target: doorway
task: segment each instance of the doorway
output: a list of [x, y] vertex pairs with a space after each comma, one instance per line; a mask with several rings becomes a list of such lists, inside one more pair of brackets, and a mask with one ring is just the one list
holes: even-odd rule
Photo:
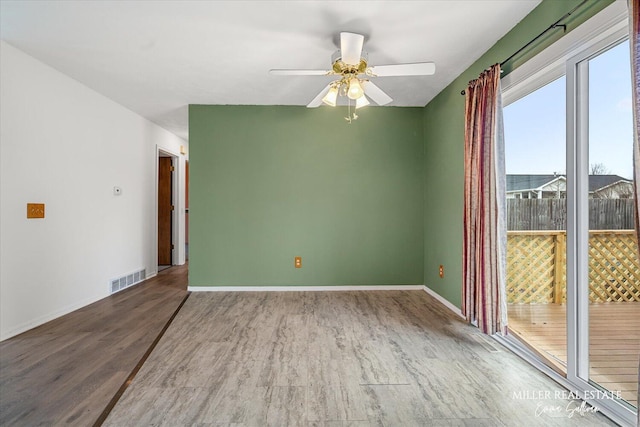
[[157, 198], [157, 240], [158, 272], [163, 270], [172, 266], [174, 262], [174, 214], [175, 210], [174, 193], [174, 186], [175, 166], [176, 158], [170, 154], [159, 150], [158, 153], [158, 175]]

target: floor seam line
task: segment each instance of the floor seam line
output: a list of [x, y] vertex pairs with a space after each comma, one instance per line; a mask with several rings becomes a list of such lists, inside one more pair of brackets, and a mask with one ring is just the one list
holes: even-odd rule
[[187, 292], [183, 299], [150, 346], [113, 397], [97, 419], [93, 425], [93, 427], [100, 427], [105, 421], [119, 400], [133, 380], [161, 339], [189, 297], [192, 292]]

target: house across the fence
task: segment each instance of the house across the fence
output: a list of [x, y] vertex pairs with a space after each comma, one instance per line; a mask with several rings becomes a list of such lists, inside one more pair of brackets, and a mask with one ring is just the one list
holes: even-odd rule
[[[566, 175], [550, 174], [529, 175], [523, 174], [507, 174], [506, 192], [507, 198], [514, 199], [566, 198]], [[627, 179], [617, 175], [589, 175], [589, 198], [595, 198], [608, 199], [633, 198], [633, 181]]]

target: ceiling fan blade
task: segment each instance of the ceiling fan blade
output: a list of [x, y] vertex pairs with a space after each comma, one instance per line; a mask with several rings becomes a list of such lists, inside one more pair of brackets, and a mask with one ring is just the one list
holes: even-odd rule
[[303, 76], [307, 76], [311, 75], [316, 76], [328, 75], [331, 74], [331, 70], [315, 70], [293, 69], [272, 69], [268, 72], [273, 75], [286, 75]]
[[346, 32], [340, 32], [341, 48], [340, 46], [341, 54], [341, 58], [344, 63], [350, 65], [357, 66], [360, 62], [364, 39], [364, 36], [358, 34]]
[[329, 90], [331, 86], [331, 83], [330, 83], [307, 105], [307, 108], [314, 108], [318, 107], [322, 104], [322, 100]]
[[376, 85], [369, 81], [364, 81], [364, 88], [365, 94], [371, 98], [375, 102], [379, 105], [385, 105], [391, 102], [392, 98], [390, 97]]
[[407, 76], [430, 75], [434, 75], [436, 68], [435, 63], [431, 62], [423, 62], [421, 63], [412, 63], [388, 65], [382, 65], [371, 67], [370, 69], [373, 74], [380, 77], [387, 76]]

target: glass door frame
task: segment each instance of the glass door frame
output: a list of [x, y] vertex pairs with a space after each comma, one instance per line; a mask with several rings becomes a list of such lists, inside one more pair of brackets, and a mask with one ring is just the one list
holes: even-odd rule
[[[628, 39], [628, 29], [623, 28], [592, 44], [567, 60], [566, 64], [567, 98], [567, 278], [567, 380], [586, 393], [590, 392], [597, 393], [605, 390], [589, 380], [589, 220], [589, 201], [588, 197], [589, 177], [589, 60], [612, 48]], [[636, 421], [636, 412], [625, 402], [604, 398], [590, 401], [598, 408], [604, 407], [628, 420], [629, 425]]]
[[533, 352], [512, 336], [494, 335], [494, 338], [538, 369], [621, 425], [635, 425], [638, 413], [628, 403], [618, 400], [589, 398], [604, 390], [589, 380], [589, 286], [578, 286], [579, 283], [589, 284], [588, 267], [589, 246], [588, 181], [589, 170], [588, 159], [588, 60], [628, 38], [628, 16], [625, 3], [623, 11], [619, 1], [615, 3], [502, 79], [504, 106], [509, 104], [565, 74], [567, 83], [566, 111], [567, 177], [567, 284], [566, 292], [567, 310], [567, 373], [565, 377], [549, 367]]

